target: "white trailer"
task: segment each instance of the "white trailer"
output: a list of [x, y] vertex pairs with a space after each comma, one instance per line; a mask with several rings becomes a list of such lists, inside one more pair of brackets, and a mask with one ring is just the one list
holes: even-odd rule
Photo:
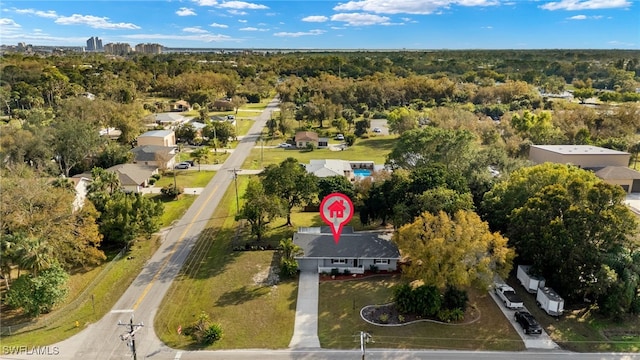
[[546, 287], [540, 287], [537, 292], [536, 299], [537, 304], [548, 314], [552, 316], [558, 316], [562, 315], [564, 308], [564, 301], [552, 288]]
[[526, 290], [530, 293], [535, 294], [538, 290], [539, 287], [545, 287], [545, 280], [543, 277], [533, 276], [528, 273], [531, 267], [530, 265], [518, 265], [517, 272], [517, 277], [519, 281]]

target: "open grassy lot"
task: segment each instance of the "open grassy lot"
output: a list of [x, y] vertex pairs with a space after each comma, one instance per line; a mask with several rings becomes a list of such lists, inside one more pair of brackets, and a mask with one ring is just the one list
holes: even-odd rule
[[178, 187], [188, 188], [205, 187], [213, 177], [215, 175], [215, 171], [197, 171], [197, 164], [194, 168], [182, 170], [173, 170], [165, 172], [165, 175], [156, 182], [154, 186], [160, 188], [174, 183], [174, 171], [176, 176], [176, 180]]
[[524, 350], [524, 345], [516, 332], [487, 293], [469, 290], [470, 303], [475, 305], [480, 312], [480, 319], [472, 324], [458, 325], [447, 325], [424, 322], [398, 327], [382, 327], [369, 324], [362, 320], [359, 313], [361, 308], [367, 305], [389, 303], [392, 298], [392, 289], [399, 281], [399, 277], [384, 276], [350, 281], [329, 281], [320, 283], [319, 296], [319, 338], [322, 347], [327, 348], [353, 349], [359, 347], [359, 337], [354, 336], [361, 331], [366, 331], [372, 335], [374, 342], [368, 347], [389, 348], [422, 348], [481, 350], [504, 350], [515, 351]]
[[[13, 325], [12, 332], [14, 336], [2, 336], [2, 346], [17, 346], [21, 345], [38, 346], [47, 345], [58, 342], [76, 334], [89, 324], [96, 321], [109, 311], [135, 278], [159, 245], [155, 238], [148, 240], [139, 240], [126, 255], [87, 271], [79, 271], [72, 273], [68, 285], [70, 291], [65, 302], [56, 308], [52, 313], [45, 315], [23, 327]], [[12, 324], [7, 313], [3, 311], [2, 318], [2, 327], [4, 335], [8, 326]], [[79, 321], [79, 327], [75, 327], [75, 321]]]
[[[223, 200], [211, 219], [178, 277], [173, 283], [156, 316], [155, 326], [158, 336], [171, 347], [184, 348], [196, 348], [190, 337], [177, 334], [176, 329], [181, 326], [185, 329], [196, 321], [198, 315], [203, 311], [209, 315], [212, 321], [221, 324], [224, 334], [222, 340], [208, 348], [215, 349], [248, 348], [285, 348], [292, 337], [297, 293], [297, 281], [289, 280], [270, 285], [265, 281], [277, 271], [277, 255], [275, 251], [233, 252], [231, 244], [236, 232], [236, 224], [233, 214], [235, 206], [235, 191], [231, 186], [227, 191]], [[241, 177], [240, 184], [242, 190], [246, 185], [246, 178]]]
[[[354, 146], [341, 151], [334, 151], [327, 149], [316, 149], [312, 151], [277, 148], [267, 148], [261, 149], [259, 146], [253, 149], [241, 168], [250, 169], [255, 169], [260, 168], [261, 158], [264, 166], [271, 164], [277, 164], [289, 157], [293, 157], [297, 159], [302, 163], [307, 163], [312, 159], [339, 159], [355, 161], [373, 161], [377, 164], [384, 164], [387, 155], [391, 150], [397, 136], [379, 136], [366, 139], [357, 140]], [[276, 140], [265, 142], [265, 146], [274, 146], [282, 141]]]
[[[578, 308], [572, 309], [565, 307], [565, 313], [561, 318], [557, 319], [548, 315], [536, 305], [535, 295], [526, 293], [523, 289], [520, 293], [527, 308], [545, 329], [552, 339], [565, 349], [580, 352], [640, 352], [640, 317], [632, 315], [625, 319], [618, 321], [600, 318], [594, 309], [584, 308]], [[523, 288], [515, 278], [511, 277], [507, 282], [518, 291]]]
[[197, 196], [187, 194], [183, 194], [177, 199], [173, 199], [166, 197], [161, 194], [150, 194], [146, 196], [151, 198], [162, 202], [164, 206], [164, 211], [161, 219], [161, 223], [160, 227], [162, 228], [170, 226], [172, 222], [180, 218], [192, 204], [195, 200]]

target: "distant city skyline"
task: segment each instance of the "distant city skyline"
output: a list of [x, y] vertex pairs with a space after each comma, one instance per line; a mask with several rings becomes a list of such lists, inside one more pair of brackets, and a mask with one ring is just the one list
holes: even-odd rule
[[0, 42], [4, 45], [15, 45], [20, 42], [36, 45], [89, 47], [88, 39], [99, 38], [104, 43], [155, 43], [174, 48], [271, 48], [294, 49], [545, 49], [556, 48], [579, 49], [640, 49], [640, 2], [629, 0], [399, 0], [305, 1], [301, 0], [261, 1], [186, 0], [178, 1], [96, 1], [86, 2], [62, 1], [4, 1], [0, 14]]

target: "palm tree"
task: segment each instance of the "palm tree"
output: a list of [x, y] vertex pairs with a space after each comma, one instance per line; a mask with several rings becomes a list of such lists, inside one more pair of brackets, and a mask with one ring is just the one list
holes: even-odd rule
[[2, 255], [0, 258], [0, 273], [4, 279], [7, 290], [9, 290], [9, 286], [11, 274], [11, 267], [16, 264], [16, 261], [18, 257], [17, 251], [17, 245], [20, 240], [20, 235], [11, 234], [7, 234], [0, 237], [0, 247]]
[[301, 247], [297, 245], [293, 242], [292, 238], [287, 238], [280, 240], [279, 244], [280, 248], [280, 251], [282, 259], [293, 261], [295, 256], [302, 255], [303, 252]]
[[34, 276], [37, 276], [38, 271], [46, 269], [50, 267], [52, 263], [53, 257], [51, 252], [51, 248], [45, 239], [38, 237], [25, 236], [18, 244], [17, 248], [18, 260], [18, 264], [20, 268], [30, 271]]

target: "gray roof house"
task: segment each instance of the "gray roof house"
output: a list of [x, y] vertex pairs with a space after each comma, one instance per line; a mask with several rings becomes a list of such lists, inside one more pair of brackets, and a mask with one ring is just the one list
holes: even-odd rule
[[590, 170], [594, 171], [595, 175], [610, 184], [621, 186], [627, 193], [636, 193], [640, 192], [640, 172], [634, 170], [627, 167], [619, 166], [607, 166], [599, 168], [591, 168]]
[[396, 271], [400, 255], [398, 248], [390, 239], [388, 235], [374, 232], [354, 232], [352, 226], [345, 226], [337, 245], [328, 226], [322, 227], [301, 228], [293, 235], [293, 242], [302, 249], [303, 254], [295, 258], [301, 271], [328, 272], [335, 268], [341, 273], [347, 270], [353, 274], [363, 274], [366, 270], [375, 269], [385, 271]]
[[172, 169], [176, 162], [176, 148], [172, 147], [153, 145], [142, 145], [144, 146], [139, 146], [131, 150], [134, 156], [133, 163], [151, 166], [155, 166], [161, 169]]
[[158, 168], [154, 166], [150, 166], [139, 164], [119, 164], [106, 169], [108, 171], [115, 172], [118, 176], [123, 189], [127, 192], [132, 192], [139, 193], [143, 188], [148, 186], [148, 179], [153, 175], [158, 173]]

